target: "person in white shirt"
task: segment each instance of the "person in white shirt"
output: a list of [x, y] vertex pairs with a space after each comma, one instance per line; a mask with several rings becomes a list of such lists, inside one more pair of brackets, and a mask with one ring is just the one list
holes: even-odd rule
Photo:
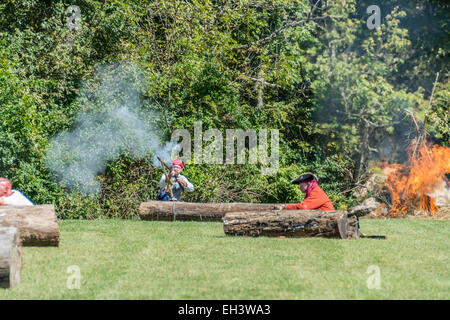
[[4, 178], [0, 178], [0, 205], [21, 206], [32, 206], [35, 204], [19, 191], [12, 188], [12, 184], [8, 179]]
[[194, 190], [194, 185], [183, 175], [181, 175], [184, 166], [181, 160], [175, 159], [170, 166], [170, 170], [169, 179], [172, 179], [173, 185], [171, 186], [173, 195], [172, 199], [168, 191], [168, 184], [165, 175], [163, 174], [159, 182], [160, 190], [157, 196], [157, 200], [162, 201], [181, 201], [181, 198], [184, 191], [193, 192]]

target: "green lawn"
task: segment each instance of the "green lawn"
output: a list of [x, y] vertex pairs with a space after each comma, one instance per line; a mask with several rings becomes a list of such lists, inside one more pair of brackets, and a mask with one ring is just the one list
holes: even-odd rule
[[[449, 255], [450, 251], [450, 221], [381, 220], [361, 220], [361, 230], [368, 234], [382, 234], [387, 236], [386, 240], [363, 239], [351, 240], [228, 237], [224, 235], [222, 223], [190, 222], [152, 222], [132, 220], [99, 220], [95, 221], [60, 221], [61, 241], [59, 248], [47, 248], [27, 247], [23, 248], [23, 267], [21, 283], [15, 289], [0, 290], [0, 299], [450, 299]], [[69, 290], [66, 285], [69, 274], [66, 269], [73, 264], [79, 266], [81, 274], [81, 289]], [[381, 289], [368, 289], [367, 280], [371, 275], [365, 272], [370, 265], [378, 266], [381, 273]]]

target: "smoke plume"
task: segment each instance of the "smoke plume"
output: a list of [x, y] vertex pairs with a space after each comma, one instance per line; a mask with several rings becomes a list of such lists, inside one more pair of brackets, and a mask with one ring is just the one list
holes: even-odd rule
[[[88, 194], [98, 193], [100, 186], [97, 176], [105, 171], [107, 162], [115, 159], [124, 154], [135, 159], [142, 158], [153, 152], [155, 161], [157, 155], [167, 162], [171, 162], [171, 153], [178, 147], [176, 142], [168, 142], [162, 147], [157, 122], [160, 113], [147, 106], [140, 98], [145, 87], [144, 76], [136, 66], [129, 64], [102, 66], [96, 70], [94, 79], [87, 82], [81, 87], [77, 101], [82, 109], [76, 114], [74, 123], [71, 129], [60, 133], [51, 140], [46, 157], [46, 164], [55, 175], [59, 183], [71, 190], [75, 190]], [[159, 162], [153, 161], [155, 166], [160, 166]]]

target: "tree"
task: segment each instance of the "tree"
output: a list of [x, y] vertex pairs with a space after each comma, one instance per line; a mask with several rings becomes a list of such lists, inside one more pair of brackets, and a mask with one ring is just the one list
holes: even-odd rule
[[313, 84], [320, 105], [318, 117], [322, 122], [323, 133], [330, 135], [329, 143], [339, 152], [346, 152], [352, 154], [357, 162], [353, 182], [358, 184], [363, 177], [371, 153], [377, 152], [376, 146], [380, 142], [380, 138], [393, 132], [394, 128], [405, 116], [405, 109], [416, 110], [423, 101], [420, 92], [411, 93], [399, 88], [390, 81], [391, 75], [397, 72], [400, 65], [408, 58], [410, 47], [407, 30], [399, 27], [400, 18], [406, 14], [396, 8], [391, 14], [386, 15], [384, 22], [379, 29], [368, 32], [364, 22], [350, 17], [355, 9], [353, 0], [340, 4], [335, 3], [330, 10], [347, 17], [341, 20], [333, 19], [326, 27], [326, 31], [323, 36], [323, 51], [317, 58], [317, 79]]

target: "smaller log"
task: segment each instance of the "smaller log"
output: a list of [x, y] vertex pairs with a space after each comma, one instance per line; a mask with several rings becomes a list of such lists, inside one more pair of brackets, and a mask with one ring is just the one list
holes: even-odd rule
[[16, 286], [19, 284], [20, 280], [22, 265], [22, 251], [20, 243], [19, 234], [17, 228], [13, 227], [0, 227], [0, 288], [11, 288]]
[[201, 203], [179, 202], [153, 201], [145, 202], [140, 204], [139, 215], [142, 220], [183, 221], [221, 221], [224, 215], [229, 212], [235, 212], [252, 210], [256, 211], [263, 210], [276, 210], [280, 208], [280, 204], [241, 203]]
[[0, 206], [0, 227], [15, 227], [19, 230], [19, 235], [22, 246], [58, 246], [60, 237], [58, 224], [54, 206], [52, 205], [38, 205], [34, 206]]
[[373, 198], [369, 198], [364, 201], [361, 204], [349, 209], [348, 210], [349, 215], [354, 215], [358, 217], [359, 218], [369, 214], [378, 208], [381, 204], [378, 202]]
[[356, 215], [349, 215], [347, 211], [335, 211], [331, 212], [316, 210], [275, 210], [273, 211], [248, 211], [227, 213], [223, 218], [225, 234], [230, 235], [244, 236], [295, 237], [314, 237], [337, 238], [343, 239], [360, 237], [358, 218]]

